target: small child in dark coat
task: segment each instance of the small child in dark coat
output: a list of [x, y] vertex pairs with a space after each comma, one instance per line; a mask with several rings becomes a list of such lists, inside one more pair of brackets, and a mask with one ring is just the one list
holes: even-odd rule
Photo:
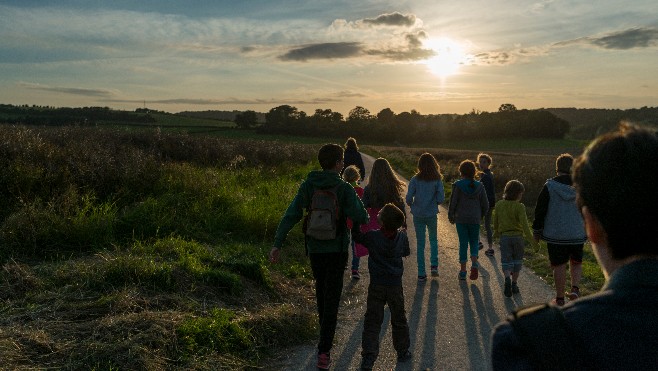
[[403, 362], [411, 359], [409, 329], [405, 313], [402, 277], [404, 271], [402, 258], [410, 255], [409, 243], [406, 232], [400, 229], [405, 221], [404, 213], [392, 203], [388, 203], [380, 211], [377, 216], [381, 228], [363, 233], [355, 226], [352, 230], [354, 240], [367, 248], [369, 252], [368, 263], [370, 275], [370, 283], [368, 288], [367, 305], [362, 336], [362, 359], [361, 370], [371, 370], [379, 352], [379, 335], [384, 316], [384, 308], [387, 303], [390, 309], [393, 344], [398, 356], [398, 362]]

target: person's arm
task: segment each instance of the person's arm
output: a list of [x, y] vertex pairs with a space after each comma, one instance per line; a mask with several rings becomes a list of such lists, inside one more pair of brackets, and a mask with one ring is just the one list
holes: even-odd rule
[[523, 229], [523, 234], [526, 240], [534, 247], [536, 247], [536, 241], [534, 240], [534, 236], [529, 224], [529, 222], [525, 211], [525, 207], [522, 203], [518, 203], [521, 205], [518, 209], [518, 217], [520, 221], [521, 225]]
[[360, 152], [359, 151], [357, 158], [357, 166], [358, 166], [361, 178], [361, 180], [364, 180], [366, 176], [366, 172], [363, 160]]
[[542, 189], [538, 197], [536, 206], [535, 207], [534, 219], [532, 225], [535, 240], [538, 241], [544, 227], [546, 214], [547, 214], [550, 197], [547, 185], [545, 184]]
[[403, 248], [403, 252], [402, 256], [405, 257], [409, 256], [411, 254], [409, 242], [408, 237], [406, 233], [404, 233]]
[[288, 234], [295, 224], [299, 222], [302, 218], [304, 213], [304, 209], [308, 204], [308, 198], [306, 194], [306, 183], [303, 183], [299, 188], [295, 197], [288, 207], [277, 228], [272, 249], [269, 255], [270, 260], [274, 263], [278, 262], [280, 250]]
[[498, 212], [497, 214], [495, 207], [492, 213], [492, 218], [493, 236], [496, 240], [500, 237], [499, 218]]
[[416, 178], [412, 177], [407, 188], [407, 192], [405, 198], [406, 204], [410, 206], [412, 205], [416, 191]]
[[449, 222], [452, 224], [456, 223], [455, 222], [455, 217], [456, 209], [458, 205], [458, 200], [459, 196], [457, 195], [459, 191], [459, 188], [453, 183], [448, 215]]
[[366, 185], [364, 189], [364, 192], [361, 200], [365, 208], [373, 207], [370, 204], [370, 185]]
[[488, 211], [490, 206], [488, 200], [487, 193], [486, 195], [486, 190], [483, 190], [483, 192], [480, 192], [479, 198], [480, 200], [481, 214], [483, 218], [486, 215]]
[[444, 204], [445, 200], [445, 193], [443, 184], [442, 180], [439, 179], [437, 185], [435, 198], [438, 205]]

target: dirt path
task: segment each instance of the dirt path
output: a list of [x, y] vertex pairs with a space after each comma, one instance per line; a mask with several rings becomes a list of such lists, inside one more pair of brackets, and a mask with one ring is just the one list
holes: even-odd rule
[[[439, 214], [438, 230], [439, 246], [439, 277], [429, 277], [426, 283], [417, 283], [416, 242], [412, 216], [407, 209], [409, 227], [408, 232], [412, 254], [404, 261], [405, 267], [403, 282], [407, 315], [411, 334], [411, 350], [414, 355], [410, 362], [397, 364], [395, 352], [392, 345], [389, 313], [387, 309], [382, 327], [380, 355], [375, 365], [377, 370], [489, 370], [489, 339], [493, 326], [505, 318], [516, 307], [551, 300], [552, 289], [529, 270], [523, 270], [519, 279], [521, 293], [511, 298], [505, 298], [502, 293], [503, 275], [500, 266], [500, 255], [496, 245], [496, 255], [490, 258], [480, 253], [480, 278], [474, 281], [458, 281], [457, 274], [459, 270], [458, 255], [458, 240], [455, 227], [448, 222], [446, 209], [442, 207]], [[356, 370], [360, 367], [361, 335], [367, 289], [369, 281], [367, 257], [361, 260], [361, 280], [352, 280], [347, 269], [334, 346], [331, 352], [333, 370]], [[273, 368], [283, 370], [316, 370], [316, 343], [289, 349], [272, 362]], [[368, 175], [374, 158], [364, 155]], [[426, 258], [429, 259], [429, 248], [426, 240]]]

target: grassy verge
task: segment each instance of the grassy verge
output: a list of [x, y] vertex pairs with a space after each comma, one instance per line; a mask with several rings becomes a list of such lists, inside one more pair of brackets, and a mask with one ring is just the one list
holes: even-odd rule
[[[5, 368], [128, 369], [239, 369], [260, 367], [261, 359], [281, 346], [306, 342], [317, 335], [314, 303], [308, 296], [309, 274], [303, 249], [290, 249], [283, 264], [272, 267], [265, 260], [279, 219], [311, 165], [317, 149], [312, 146], [170, 134], [154, 131], [53, 128], [0, 127], [0, 177], [1, 200], [0, 223], [0, 314], [0, 357]], [[292, 245], [302, 240], [301, 231], [295, 230], [289, 236]]]

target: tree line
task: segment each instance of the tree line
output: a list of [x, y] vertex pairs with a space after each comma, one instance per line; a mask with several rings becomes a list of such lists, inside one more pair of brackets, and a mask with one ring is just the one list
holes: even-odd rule
[[[313, 136], [356, 136], [373, 140], [392, 141], [421, 141], [450, 139], [501, 138], [564, 138], [570, 127], [570, 123], [546, 110], [519, 110], [512, 104], [501, 104], [498, 112], [486, 112], [473, 110], [466, 114], [437, 114], [423, 115], [416, 111], [396, 113], [387, 107], [375, 115], [365, 108], [358, 106], [351, 110], [346, 118], [340, 113], [327, 109], [316, 109], [313, 115], [309, 115], [293, 106], [283, 105], [271, 109], [265, 116], [265, 123], [257, 126], [255, 120], [247, 123], [236, 120], [236, 125], [246, 128], [254, 126], [262, 133]], [[243, 115], [251, 116], [246, 111]]]

